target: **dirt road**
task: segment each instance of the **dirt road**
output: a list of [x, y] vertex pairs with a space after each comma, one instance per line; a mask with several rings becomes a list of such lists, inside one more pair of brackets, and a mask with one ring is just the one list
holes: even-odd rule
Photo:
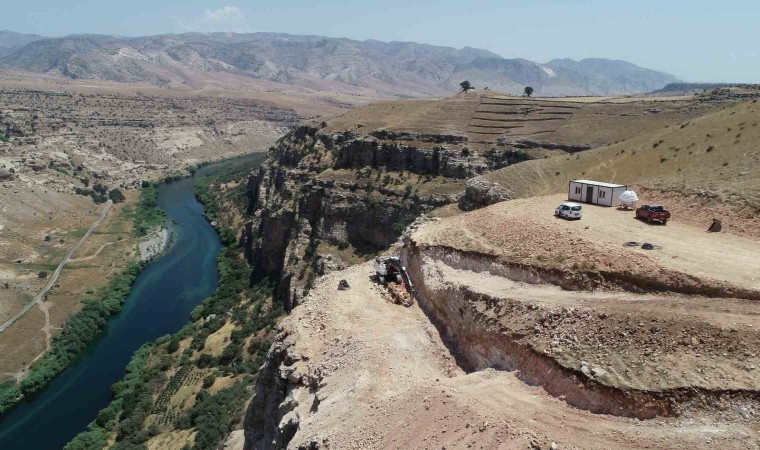
[[[93, 224], [77, 243], [68, 251], [51, 276], [48, 282], [40, 292], [14, 316], [0, 326], [0, 332], [4, 331], [20, 318], [26, 314], [35, 304], [42, 304], [44, 297], [57, 281], [64, 267], [69, 261], [71, 257], [89, 237], [96, 228], [102, 223], [113, 204], [109, 201], [104, 207], [99, 218]], [[49, 328], [49, 321], [46, 309], [42, 310], [46, 312], [46, 328]]]

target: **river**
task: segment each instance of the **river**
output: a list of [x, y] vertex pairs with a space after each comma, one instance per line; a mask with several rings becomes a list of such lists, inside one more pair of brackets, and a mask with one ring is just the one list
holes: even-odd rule
[[[158, 204], [167, 214], [175, 243], [169, 252], [146, 267], [136, 280], [120, 314], [110, 321], [104, 334], [78, 361], [32, 398], [7, 413], [0, 421], [0, 450], [28, 449], [37, 450], [60, 449], [77, 434], [82, 431], [111, 400], [110, 386], [124, 376], [126, 366], [135, 350], [144, 344], [164, 335], [176, 332], [188, 321], [191, 310], [215, 291], [218, 282], [216, 260], [221, 245], [216, 233], [203, 217], [203, 208], [195, 198], [192, 177], [160, 186]], [[204, 167], [198, 171], [197, 177], [212, 172], [221, 166], [240, 163], [253, 157], [261, 160], [261, 155], [252, 155]]]

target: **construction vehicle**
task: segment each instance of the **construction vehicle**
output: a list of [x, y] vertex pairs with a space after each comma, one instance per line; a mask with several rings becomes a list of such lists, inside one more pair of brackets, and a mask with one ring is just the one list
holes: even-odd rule
[[388, 256], [386, 257], [377, 257], [375, 260], [375, 273], [378, 283], [385, 285], [389, 282], [393, 282], [404, 285], [409, 295], [413, 297], [415, 293], [415, 289], [406, 269], [403, 265], [400, 258], [395, 256]]

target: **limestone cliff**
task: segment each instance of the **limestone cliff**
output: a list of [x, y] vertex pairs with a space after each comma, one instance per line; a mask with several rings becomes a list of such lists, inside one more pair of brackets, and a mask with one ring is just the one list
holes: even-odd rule
[[288, 310], [292, 309], [318, 276], [332, 269], [341, 268], [370, 258], [396, 241], [402, 230], [418, 216], [438, 207], [458, 201], [466, 188], [463, 180], [517, 162], [522, 156], [509, 149], [473, 154], [468, 150], [466, 137], [455, 135], [434, 135], [377, 131], [364, 135], [355, 132], [325, 133], [318, 126], [304, 125], [294, 130], [271, 148], [267, 161], [249, 177], [247, 191], [251, 219], [246, 225], [242, 238], [249, 261], [256, 269], [253, 278], [269, 276], [279, 281], [278, 296]]

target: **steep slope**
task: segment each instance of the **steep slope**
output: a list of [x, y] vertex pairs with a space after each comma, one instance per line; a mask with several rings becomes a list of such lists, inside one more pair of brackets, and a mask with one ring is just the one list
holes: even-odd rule
[[745, 200], [756, 206], [760, 204], [760, 152], [756, 144], [760, 138], [760, 107], [755, 99], [674, 126], [669, 125], [616, 144], [582, 153], [528, 162], [484, 175], [481, 180], [499, 184], [514, 197], [525, 197], [565, 191], [569, 179], [583, 178], [630, 184], [639, 184], [660, 189], [702, 193], [728, 199]]
[[[650, 92], [654, 86], [660, 86], [662, 81], [666, 79], [661, 72], [643, 68], [626, 61], [597, 58], [591, 58], [578, 61], [570, 59], [555, 59], [545, 65], [550, 68], [560, 77], [565, 77], [579, 84], [582, 89], [591, 92], [595, 91], [612, 93], [621, 92]], [[672, 83], [674, 77], [669, 77]]]
[[612, 95], [648, 92], [675, 81], [675, 77], [620, 61], [594, 60], [552, 62], [544, 65], [522, 59], [506, 59], [487, 51], [467, 47], [459, 49], [406, 42], [358, 41], [346, 39], [267, 33], [240, 34], [228, 33], [189, 33], [131, 38], [113, 36], [79, 35], [34, 41], [0, 60], [0, 64], [33, 72], [54, 74], [75, 79], [81, 78], [174, 85], [187, 83], [197, 74], [226, 73], [292, 85], [349, 92], [364, 89], [384, 95], [413, 96], [435, 96], [457, 91], [461, 80], [468, 79], [477, 85], [519, 94], [526, 85], [534, 86], [537, 95]]

